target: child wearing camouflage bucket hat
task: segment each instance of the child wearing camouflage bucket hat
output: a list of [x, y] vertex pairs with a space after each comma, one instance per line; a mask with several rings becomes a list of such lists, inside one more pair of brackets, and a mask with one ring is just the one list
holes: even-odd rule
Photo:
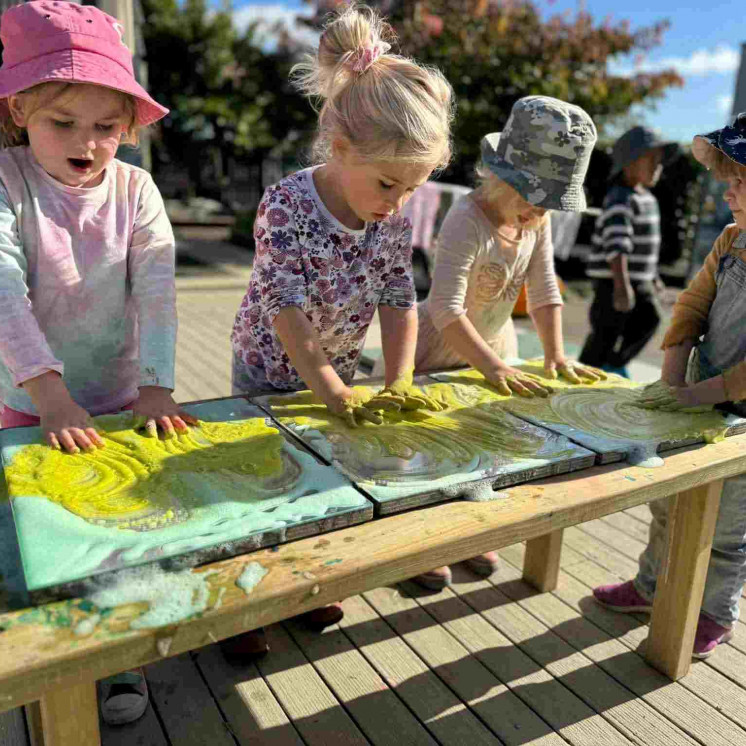
[[[480, 180], [478, 188], [455, 202], [446, 216], [438, 237], [431, 292], [427, 300], [418, 306], [419, 332], [415, 363], [417, 372], [470, 365], [479, 370], [502, 395], [547, 396], [549, 380], [561, 375], [572, 383], [591, 382], [607, 377], [600, 371], [571, 362], [564, 355], [561, 319], [562, 301], [554, 272], [552, 242], [548, 210], [579, 211], [586, 207], [583, 184], [597, 129], [584, 109], [550, 97], [528, 96], [515, 102], [503, 132], [489, 134], [481, 140], [482, 161], [477, 170]], [[518, 356], [511, 314], [524, 281], [527, 286], [529, 311], [544, 346], [545, 378], [535, 377], [507, 364], [504, 358]], [[444, 566], [414, 579], [432, 590], [450, 583], [450, 569]], [[477, 573], [488, 575], [496, 568], [496, 554], [492, 551], [466, 562]]]
[[[734, 124], [708, 134], [695, 136], [692, 147], [693, 155], [729, 185], [723, 196], [733, 214], [734, 224], [726, 226], [716, 241], [702, 268], [676, 302], [671, 322], [662, 344], [665, 354], [661, 381], [650, 386], [643, 404], [652, 408], [676, 409], [712, 405], [746, 415], [746, 274], [746, 111], [737, 116]], [[708, 657], [718, 645], [732, 638], [739, 615], [740, 598], [746, 579], [746, 474], [724, 480], [693, 653], [696, 658]], [[596, 588], [593, 592], [597, 601], [608, 608], [623, 613], [651, 611], [660, 561], [666, 545], [667, 501], [649, 503], [652, 514], [649, 543], [641, 555], [638, 573], [633, 580]]]

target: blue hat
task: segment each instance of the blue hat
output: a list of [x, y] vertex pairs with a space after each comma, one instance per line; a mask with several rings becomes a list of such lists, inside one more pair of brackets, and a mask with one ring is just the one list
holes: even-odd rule
[[735, 118], [733, 124], [707, 134], [695, 136], [692, 145], [692, 153], [697, 160], [709, 168], [712, 162], [713, 148], [723, 153], [733, 161], [746, 167], [746, 112], [740, 112]]
[[666, 165], [678, 155], [679, 147], [675, 142], [663, 140], [655, 130], [644, 126], [635, 126], [620, 136], [613, 147], [612, 154], [613, 163], [610, 177], [614, 176], [621, 172], [623, 168], [629, 165], [650, 150], [661, 148], [662, 152], [662, 165]]

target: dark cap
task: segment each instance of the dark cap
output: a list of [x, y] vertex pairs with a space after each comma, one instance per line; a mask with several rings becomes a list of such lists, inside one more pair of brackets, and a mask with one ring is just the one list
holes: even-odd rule
[[676, 142], [663, 140], [653, 129], [643, 126], [635, 126], [620, 136], [613, 147], [612, 154], [613, 162], [611, 176], [615, 176], [625, 167], [629, 165], [647, 152], [654, 149], [662, 149], [662, 162], [664, 166], [671, 162], [679, 153], [679, 147]]
[[711, 164], [713, 148], [725, 154], [728, 158], [741, 165], [746, 166], [746, 112], [742, 112], [735, 116], [733, 124], [707, 134], [695, 136], [692, 145], [692, 153], [697, 160], [709, 168]]

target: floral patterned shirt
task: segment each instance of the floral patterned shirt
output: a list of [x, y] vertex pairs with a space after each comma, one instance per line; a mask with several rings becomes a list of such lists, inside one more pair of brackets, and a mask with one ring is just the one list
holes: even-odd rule
[[332, 366], [345, 383], [350, 383], [356, 370], [369, 325], [379, 304], [407, 310], [414, 306], [415, 298], [411, 261], [411, 225], [397, 214], [383, 221], [367, 223], [360, 231], [347, 228], [330, 213], [318, 195], [313, 182], [314, 167], [291, 175], [266, 190], [258, 210], [254, 228], [256, 254], [249, 287], [237, 314], [232, 332], [233, 360], [233, 388], [236, 393], [270, 389], [298, 390], [305, 387], [274, 329], [273, 320], [281, 309], [292, 306], [301, 308], [313, 326]]

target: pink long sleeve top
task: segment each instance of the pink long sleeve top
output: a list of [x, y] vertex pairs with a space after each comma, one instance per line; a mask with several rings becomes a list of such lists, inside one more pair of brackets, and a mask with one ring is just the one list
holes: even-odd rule
[[27, 146], [0, 151], [0, 358], [0, 401], [11, 408], [34, 415], [36, 411], [22, 383], [51, 370], [59, 372], [76, 402], [94, 415], [117, 409], [138, 397], [139, 386], [154, 385], [173, 389], [176, 328], [174, 265], [174, 236], [160, 195], [148, 172], [115, 159], [107, 166], [102, 184], [91, 188], [68, 187], [44, 172]]

